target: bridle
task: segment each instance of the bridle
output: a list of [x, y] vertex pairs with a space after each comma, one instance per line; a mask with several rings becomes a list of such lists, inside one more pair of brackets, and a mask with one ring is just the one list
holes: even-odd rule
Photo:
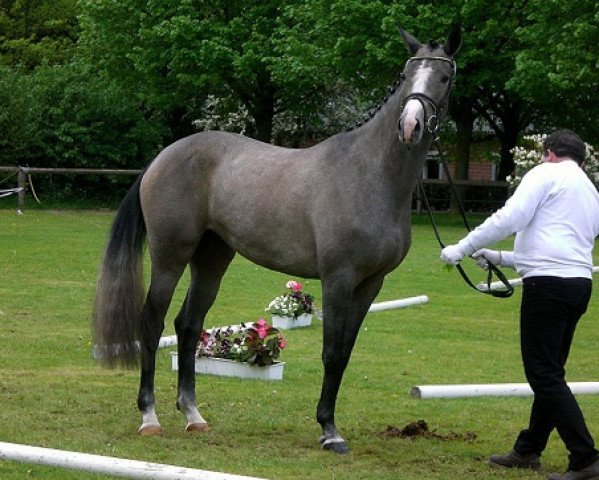
[[[402, 112], [408, 101], [414, 99], [420, 102], [424, 110], [426, 128], [431, 135], [435, 144], [452, 193], [456, 200], [464, 225], [469, 233], [471, 231], [465, 211], [454, 184], [445, 159], [438, 136], [439, 120], [447, 111], [456, 71], [456, 65], [454, 61], [446, 57], [434, 56], [423, 57], [411, 57], [406, 63], [406, 68], [412, 61], [427, 60], [432, 60], [448, 62], [452, 67], [452, 73], [447, 83], [448, 87], [439, 104], [426, 94], [418, 92], [412, 93], [405, 97], [402, 104]], [[502, 298], [510, 297], [515, 290], [503, 273], [488, 260], [487, 290], [483, 290], [474, 285], [461, 266], [457, 263], [456, 268], [466, 283], [478, 292]], [[430, 205], [421, 181], [419, 181], [420, 193], [436, 237], [441, 248], [445, 247], [435, 223]], [[506, 290], [495, 290], [491, 289], [492, 274], [495, 273], [499, 279], [505, 285]], [[426, 119], [426, 103], [433, 113]], [[403, 72], [400, 78], [405, 79]]]
[[[431, 97], [424, 93], [415, 92], [408, 95], [404, 98], [401, 109], [403, 111], [408, 101], [415, 99], [421, 103], [425, 116], [425, 122], [427, 129], [435, 139], [439, 125], [439, 119], [446, 113], [448, 108], [450, 95], [453, 88], [453, 84], [457, 69], [456, 63], [450, 58], [439, 56], [425, 56], [421, 57], [412, 57], [407, 60], [404, 69], [412, 62], [426, 60], [441, 61], [449, 63], [452, 68], [452, 72], [447, 84], [447, 90], [438, 105]], [[426, 105], [427, 103], [433, 113], [426, 118], [427, 109]], [[401, 78], [405, 80], [405, 75], [402, 71]]]

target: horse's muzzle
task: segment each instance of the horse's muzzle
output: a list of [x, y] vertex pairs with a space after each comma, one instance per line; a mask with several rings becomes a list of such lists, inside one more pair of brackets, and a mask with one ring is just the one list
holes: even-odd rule
[[419, 143], [423, 136], [424, 116], [424, 110], [420, 101], [416, 100], [410, 100], [407, 103], [403, 111], [398, 124], [399, 136], [400, 141], [406, 145]]

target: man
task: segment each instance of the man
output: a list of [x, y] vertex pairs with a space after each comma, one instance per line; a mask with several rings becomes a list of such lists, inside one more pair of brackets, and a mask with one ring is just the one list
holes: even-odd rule
[[[591, 295], [592, 253], [595, 239], [599, 234], [599, 194], [581, 168], [586, 155], [586, 145], [573, 131], [561, 130], [548, 135], [543, 144], [543, 163], [529, 171], [506, 204], [458, 243], [442, 249], [441, 258], [445, 263], [454, 265], [471, 255], [481, 267], [488, 267], [487, 261], [499, 266], [515, 268], [524, 281], [520, 314], [521, 351], [526, 377], [534, 393], [529, 427], [521, 431], [511, 451], [504, 455], [491, 455], [488, 464], [495, 466], [540, 469], [540, 457], [554, 427], [570, 452], [568, 470], [565, 474], [551, 473], [547, 480], [582, 480], [599, 479], [599, 455], [578, 404], [566, 383], [564, 369], [577, 323], [585, 311]], [[482, 249], [516, 232], [513, 252]]]

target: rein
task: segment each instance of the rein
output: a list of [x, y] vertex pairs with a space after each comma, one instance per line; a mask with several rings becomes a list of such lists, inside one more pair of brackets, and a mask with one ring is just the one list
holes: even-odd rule
[[[488, 265], [487, 278], [487, 290], [480, 289], [472, 282], [460, 264], [455, 266], [461, 276], [466, 283], [475, 290], [480, 293], [487, 294], [500, 298], [509, 298], [514, 292], [514, 288], [505, 275], [498, 267], [488, 260], [486, 260]], [[463, 205], [460, 199], [449, 171], [436, 129], [434, 133], [428, 130], [433, 136], [433, 140], [441, 158], [441, 162], [450, 187], [450, 189], [456, 200], [464, 226], [469, 233], [471, 230]], [[440, 236], [439, 230], [434, 220], [433, 214], [423, 184], [419, 178], [419, 186], [421, 197], [424, 203], [434, 232], [441, 249], [446, 247]], [[492, 290], [491, 285], [494, 273], [497, 277], [506, 288], [506, 290]]]
[[[419, 60], [438, 60], [449, 62], [453, 68], [453, 74], [450, 80], [449, 87], [439, 106], [434, 100], [424, 93], [414, 93], [407, 95], [403, 102], [403, 107], [410, 99], [417, 99], [422, 105], [426, 116], [425, 102], [429, 103], [433, 113], [425, 121], [428, 132], [432, 135], [433, 141], [439, 153], [444, 172], [448, 180], [451, 192], [457, 203], [463, 223], [467, 231], [471, 231], [464, 208], [448, 168], [444, 153], [438, 136], [439, 120], [440, 115], [448, 108], [449, 98], [451, 92], [456, 71], [456, 65], [454, 61], [445, 57], [413, 57], [407, 62]], [[514, 292], [514, 288], [500, 269], [487, 259], [488, 268], [487, 279], [487, 290], [481, 290], [471, 281], [461, 265], [457, 263], [456, 268], [466, 283], [479, 293], [488, 294], [495, 297], [504, 298], [510, 297]], [[441, 239], [438, 228], [434, 220], [433, 213], [420, 178], [419, 187], [422, 199], [425, 205], [434, 232], [441, 249], [446, 246]], [[505, 285], [506, 290], [492, 290], [491, 286], [493, 274]]]

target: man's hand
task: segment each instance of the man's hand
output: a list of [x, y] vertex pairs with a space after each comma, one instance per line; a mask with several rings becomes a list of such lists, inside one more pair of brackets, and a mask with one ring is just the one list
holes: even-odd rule
[[449, 265], [456, 265], [463, 259], [465, 255], [462, 251], [458, 244], [450, 245], [445, 247], [441, 252], [440, 259], [445, 263]]
[[475, 252], [472, 256], [476, 263], [479, 267], [485, 270], [489, 270], [489, 262], [496, 266], [501, 266], [502, 256], [501, 251], [497, 251], [484, 248]]

